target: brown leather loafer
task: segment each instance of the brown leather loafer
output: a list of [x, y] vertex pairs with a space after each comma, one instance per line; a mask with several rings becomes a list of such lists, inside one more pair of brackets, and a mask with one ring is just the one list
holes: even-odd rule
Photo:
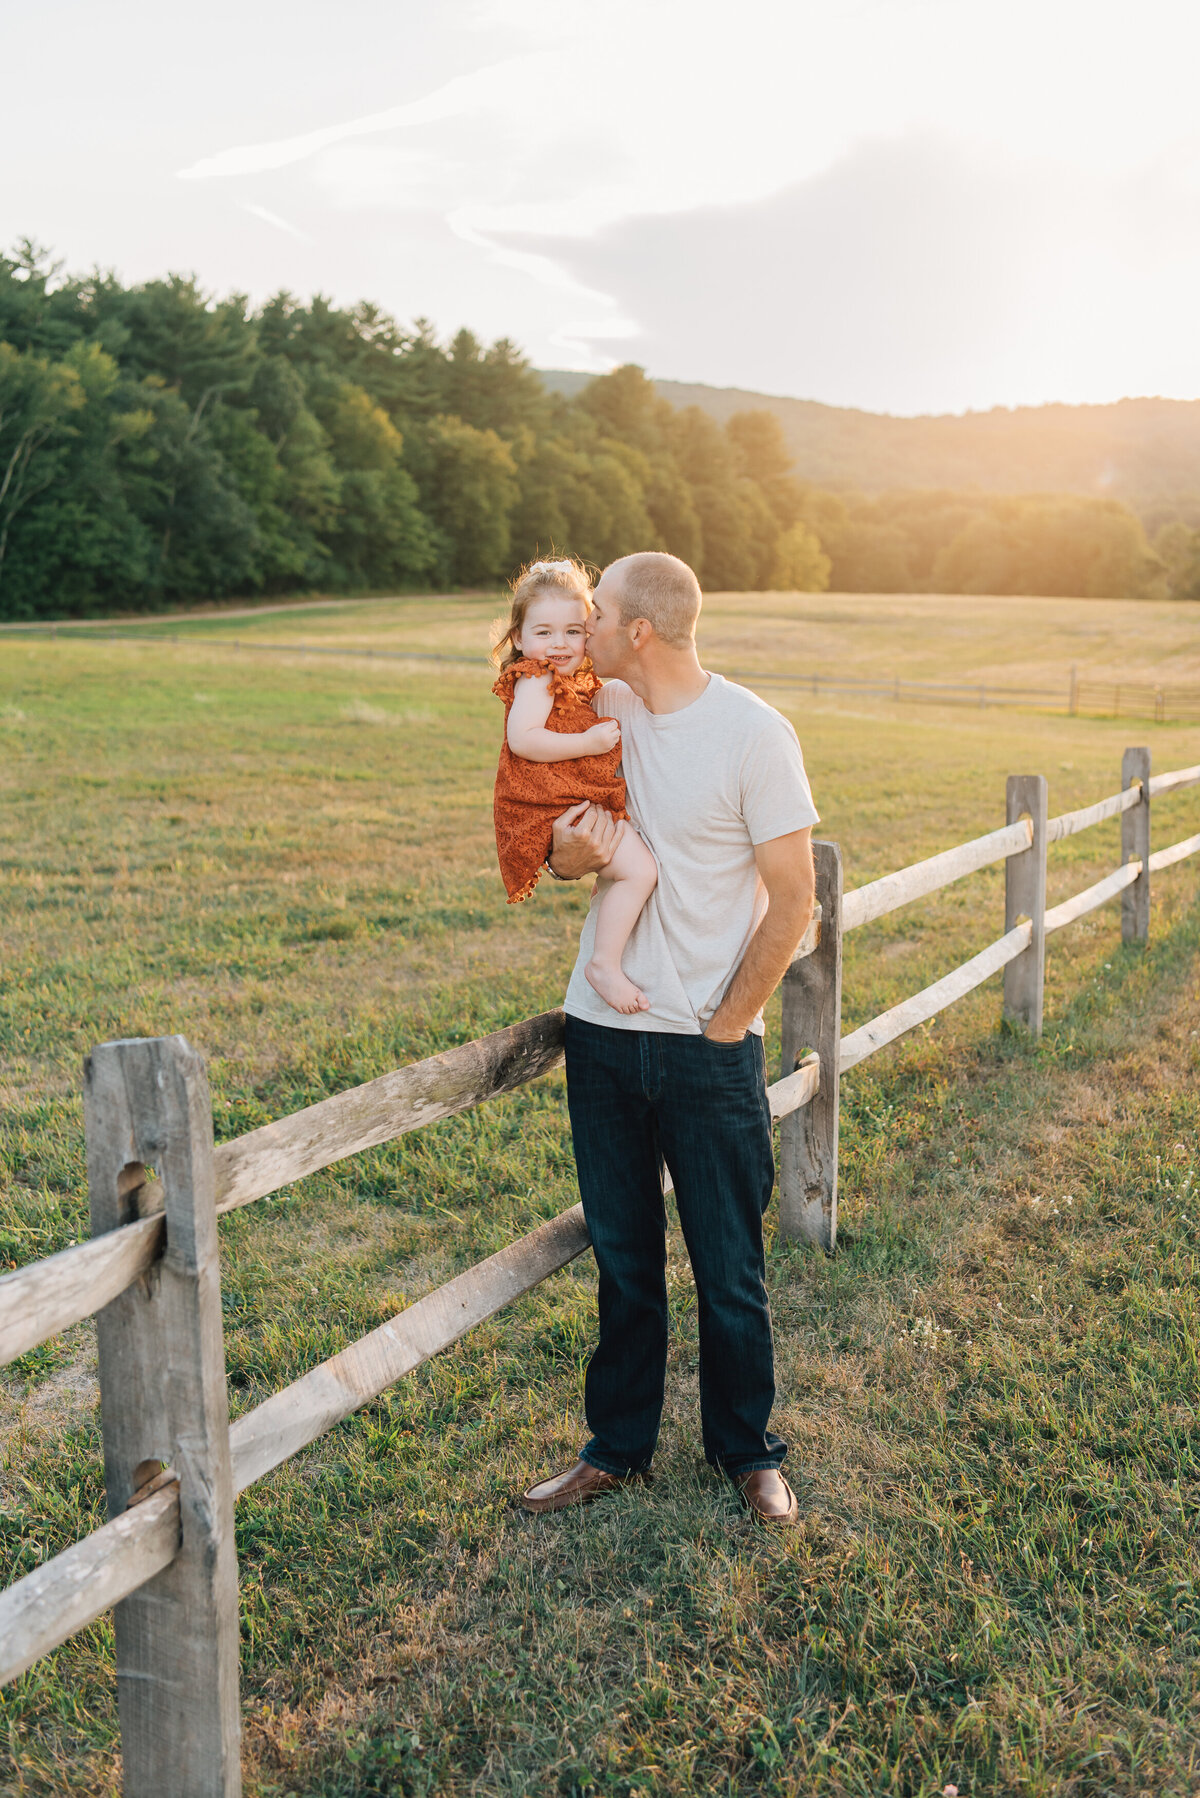
[[766, 1524], [792, 1525], [798, 1520], [798, 1505], [796, 1497], [782, 1473], [769, 1467], [733, 1477], [733, 1483], [754, 1520]]
[[535, 1513], [551, 1512], [587, 1503], [636, 1479], [644, 1479], [645, 1475], [616, 1476], [603, 1471], [580, 1459], [569, 1469], [535, 1484], [522, 1495], [520, 1502], [526, 1510]]

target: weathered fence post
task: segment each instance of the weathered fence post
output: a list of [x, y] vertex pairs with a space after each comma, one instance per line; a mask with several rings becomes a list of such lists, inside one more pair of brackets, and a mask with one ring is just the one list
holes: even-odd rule
[[174, 1562], [115, 1609], [118, 1692], [126, 1798], [235, 1798], [241, 1792], [237, 1583], [214, 1183], [211, 1101], [203, 1061], [181, 1036], [113, 1042], [95, 1049], [85, 1065], [85, 1120], [92, 1233], [98, 1236], [136, 1217], [149, 1166], [156, 1170], [164, 1193], [167, 1239], [163, 1257], [148, 1273], [98, 1314], [99, 1362], [107, 1501], [110, 1519], [122, 1514], [137, 1488], [164, 1467], [174, 1470], [180, 1489], [181, 1543]]
[[809, 1239], [831, 1253], [836, 1245], [839, 1063], [841, 1030], [842, 921], [842, 866], [839, 846], [828, 841], [813, 842], [817, 901], [821, 908], [818, 945], [813, 954], [795, 962], [783, 979], [781, 1024], [783, 1075], [791, 1074], [802, 1054], [814, 1049], [819, 1057], [820, 1086], [811, 1102], [780, 1121], [780, 1228], [784, 1237]]
[[1121, 857], [1123, 866], [1134, 859], [1141, 860], [1141, 874], [1122, 892], [1122, 939], [1126, 942], [1148, 942], [1150, 916], [1150, 798], [1151, 752], [1147, 747], [1129, 747], [1124, 752], [1122, 764], [1122, 789], [1128, 788], [1136, 782], [1141, 784], [1141, 802], [1121, 815]]
[[1006, 822], [1011, 825], [1027, 814], [1033, 825], [1033, 841], [1028, 849], [1006, 860], [1005, 933], [1011, 930], [1024, 918], [1030, 919], [1033, 927], [1030, 947], [1005, 967], [1003, 1016], [1026, 1027], [1036, 1039], [1041, 1036], [1043, 1020], [1048, 792], [1046, 777], [1039, 775], [1010, 775], [1006, 786]]

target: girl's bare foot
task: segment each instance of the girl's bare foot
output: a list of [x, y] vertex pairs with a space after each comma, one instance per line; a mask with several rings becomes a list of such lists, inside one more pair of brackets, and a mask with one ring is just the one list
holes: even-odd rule
[[585, 966], [584, 972], [587, 980], [611, 1008], [625, 1014], [634, 1014], [649, 1009], [649, 1001], [636, 985], [629, 980], [618, 967], [613, 968], [592, 958]]

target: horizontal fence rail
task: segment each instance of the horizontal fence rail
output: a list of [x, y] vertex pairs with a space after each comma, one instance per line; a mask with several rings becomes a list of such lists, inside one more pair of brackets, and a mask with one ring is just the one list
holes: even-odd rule
[[231, 1425], [230, 1440], [235, 1494], [242, 1491], [471, 1329], [569, 1263], [591, 1245], [579, 1204], [453, 1279], [265, 1401]]
[[[558, 1066], [562, 1060], [562, 1013], [555, 1011], [529, 1019], [494, 1034], [401, 1069], [219, 1145], [213, 1150], [216, 1208], [219, 1215], [258, 1200], [314, 1172], [503, 1093]], [[0, 1278], [0, 1366], [96, 1311], [129, 1287], [161, 1254], [164, 1238], [162, 1215], [151, 1215]], [[141, 1208], [161, 1212], [161, 1185], [149, 1184], [140, 1190]]]
[[1200, 720], [1200, 689], [1168, 686], [1151, 682], [1108, 682], [1079, 679], [1073, 674], [1065, 687], [1014, 685], [1002, 679], [943, 682], [905, 679], [899, 676], [866, 676], [739, 669], [720, 671], [751, 685], [805, 693], [814, 696], [844, 694], [853, 698], [939, 705], [1036, 710], [1112, 718], [1141, 717], [1158, 722]]
[[1149, 791], [1152, 798], [1161, 796], [1200, 783], [1200, 764], [1152, 777], [1149, 782]]
[[217, 1211], [221, 1213], [246, 1205], [325, 1167], [511, 1090], [562, 1063], [562, 1013], [552, 1011], [333, 1096], [275, 1123], [267, 1124], [216, 1150]]
[[[1140, 717], [1162, 723], [1200, 720], [1200, 688], [1171, 686], [1146, 681], [1112, 682], [1078, 678], [1074, 671], [1065, 686], [1015, 685], [1003, 678], [946, 682], [887, 676], [860, 676], [812, 671], [716, 669], [728, 678], [755, 686], [806, 693], [813, 697], [844, 694], [857, 699], [968, 707], [1034, 710], [1112, 718]], [[232, 650], [236, 653], [279, 654], [388, 662], [416, 661], [471, 666], [483, 671], [491, 665], [479, 656], [379, 647], [234, 637], [178, 628], [153, 629], [73, 623], [6, 626], [15, 637], [56, 640], [95, 640]]]
[[108, 1304], [147, 1271], [160, 1256], [166, 1235], [162, 1217], [148, 1217], [0, 1276], [0, 1365], [5, 1365]]
[[[420, 1061], [214, 1147], [204, 1066], [181, 1038], [144, 1039], [96, 1051], [87, 1102], [94, 1238], [0, 1278], [0, 1361], [8, 1361], [87, 1316], [101, 1312], [101, 1382], [110, 1522], [0, 1592], [0, 1682], [8, 1680], [115, 1605], [126, 1791], [132, 1795], [237, 1793], [236, 1621], [210, 1572], [230, 1550], [220, 1512], [227, 1503], [409, 1373], [585, 1252], [590, 1239], [578, 1204], [458, 1275], [227, 1425], [219, 1321], [215, 1219], [335, 1163], [517, 1088], [561, 1065], [564, 1018], [555, 1010]], [[844, 894], [837, 846], [816, 844], [819, 905], [783, 987], [784, 1071], [766, 1091], [771, 1115], [783, 1127], [780, 1228], [833, 1249], [836, 1229], [837, 1092], [839, 1077], [1004, 970], [1006, 1012], [1038, 1032], [1045, 937], [1119, 896], [1125, 940], [1146, 940], [1150, 876], [1200, 852], [1200, 832], [1151, 853], [1150, 801], [1200, 783], [1200, 765], [1151, 778], [1148, 750], [1126, 751], [1121, 792], [1051, 820], [1042, 777], [1011, 777], [1005, 826]], [[1006, 929], [1001, 936], [933, 984], [842, 1037], [839, 1031], [843, 934], [1000, 861], [1006, 865]], [[163, 1381], [149, 1274], [167, 1296], [154, 1302], [183, 1331], [171, 1353], [186, 1357], [194, 1319], [196, 1354], [208, 1357], [189, 1390], [209, 1392], [204, 1426], [174, 1419], [177, 1456], [137, 1451], [142, 1410], [158, 1414], [166, 1390], [116, 1391], [113, 1374], [141, 1330], [139, 1380]], [[1122, 864], [1086, 889], [1048, 909], [1044, 901], [1047, 846], [1115, 818], [1122, 823]], [[216, 1673], [191, 1694], [187, 1731], [167, 1713], [175, 1664], [207, 1670], [205, 1642], [189, 1640], [183, 1662], [164, 1627], [190, 1629], [185, 1591], [223, 1621]], [[127, 1124], [106, 1113], [106, 1091], [130, 1108]], [[159, 1631], [160, 1646], [148, 1661], [139, 1630]], [[227, 1499], [205, 1486], [210, 1466]], [[149, 1180], [143, 1160], [152, 1160], [161, 1178]]]
[[180, 1509], [178, 1484], [171, 1485], [60, 1553], [0, 1593], [0, 1684], [7, 1683], [165, 1569], [176, 1558], [180, 1543]]
[[[555, 1010], [408, 1066], [215, 1147], [213, 1157], [218, 1216], [248, 1204], [369, 1147], [374, 1147], [507, 1092], [562, 1063], [562, 1013]], [[0, 1277], [0, 1367], [96, 1312], [131, 1286], [161, 1255], [165, 1240], [161, 1184], [151, 1181], [137, 1191], [138, 1208], [153, 1214]], [[797, 947], [797, 959], [811, 953], [819, 933], [819, 916]]]
[[[1034, 827], [1027, 817], [847, 893], [842, 904], [842, 930], [859, 927], [999, 861], [1015, 857], [1033, 847]], [[841, 1039], [838, 1074], [848, 1072], [880, 1049], [932, 1017], [1030, 950], [1033, 924], [1027, 921], [927, 988]], [[1200, 782], [1199, 765], [1151, 778], [1144, 783], [1136, 778], [1118, 794], [1046, 821], [1043, 843], [1047, 846], [1134, 811], [1148, 797], [1178, 791]], [[1078, 894], [1043, 912], [1042, 931], [1046, 936], [1079, 919], [1133, 887], [1143, 875], [1143, 860], [1133, 859]], [[1199, 833], [1145, 858], [1145, 871], [1158, 872], [1200, 851]]]
[[843, 1038], [839, 1060], [841, 1072], [846, 1072], [877, 1051], [963, 997], [1029, 948], [1032, 935], [1032, 924], [1028, 922], [1017, 927], [946, 976]]
[[1071, 714], [1115, 719], [1139, 717], [1157, 722], [1175, 721], [1186, 722], [1200, 719], [1200, 691], [1194, 688], [1177, 688], [1145, 682], [1108, 682], [1081, 680], [1076, 683], [1072, 703], [1067, 706]]
[[[229, 1431], [234, 1490], [237, 1495], [437, 1353], [576, 1258], [591, 1245], [578, 1204], [432, 1292], [235, 1421]], [[179, 1491], [172, 1485], [77, 1543], [0, 1593], [0, 1686], [149, 1580], [173, 1559], [179, 1544]], [[810, 1056], [790, 1075], [767, 1088], [772, 1117], [777, 1119], [810, 1102], [820, 1083], [816, 1057]], [[556, 1019], [561, 1042], [562, 1013], [549, 1013], [533, 1022]]]
[[1116, 897], [1133, 884], [1143, 874], [1141, 861], [1135, 861], [1116, 870], [1093, 885], [1045, 912], [1044, 929], [1049, 934], [1076, 920]]
[[898, 908], [997, 862], [1028, 849], [1033, 839], [1032, 826], [1024, 819], [965, 844], [960, 845], [847, 893], [843, 898], [842, 929], [847, 930], [872, 922]]
[[1094, 804], [1050, 819], [1047, 825], [1047, 843], [1057, 842], [1123, 814], [1142, 802], [1142, 791], [1139, 783]]
[[1148, 859], [1148, 866], [1152, 873], [1162, 870], [1200, 851], [1200, 834], [1196, 834], [1173, 845], [1153, 853]]

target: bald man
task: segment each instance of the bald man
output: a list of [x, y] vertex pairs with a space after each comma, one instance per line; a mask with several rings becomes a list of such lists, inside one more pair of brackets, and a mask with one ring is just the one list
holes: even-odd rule
[[585, 1406], [590, 1435], [573, 1467], [534, 1484], [521, 1499], [527, 1510], [544, 1513], [583, 1503], [650, 1473], [664, 1396], [668, 1325], [663, 1162], [669, 1168], [698, 1296], [701, 1413], [705, 1458], [732, 1481], [752, 1515], [766, 1523], [794, 1523], [797, 1501], [781, 1470], [788, 1446], [768, 1427], [775, 1394], [772, 1331], [766, 1291], [762, 1223], [775, 1178], [764, 1059], [762, 1007], [789, 965], [814, 910], [810, 829], [817, 819], [797, 737], [786, 719], [751, 692], [701, 668], [694, 638], [702, 597], [695, 573], [675, 556], [646, 552], [616, 561], [602, 574], [589, 623], [589, 654], [605, 683], [595, 706], [619, 723], [631, 826], [594, 807], [576, 807], [557, 821], [547, 869], [557, 879], [574, 880], [603, 868], [621, 830], [636, 827], [657, 858], [659, 884], [636, 925], [622, 965], [650, 1000], [650, 1009], [626, 1015], [610, 1009], [583, 977], [594, 935], [596, 904], [589, 911], [565, 1002], [568, 1097], [581, 1197], [599, 1271], [599, 1341], [586, 1369]]

